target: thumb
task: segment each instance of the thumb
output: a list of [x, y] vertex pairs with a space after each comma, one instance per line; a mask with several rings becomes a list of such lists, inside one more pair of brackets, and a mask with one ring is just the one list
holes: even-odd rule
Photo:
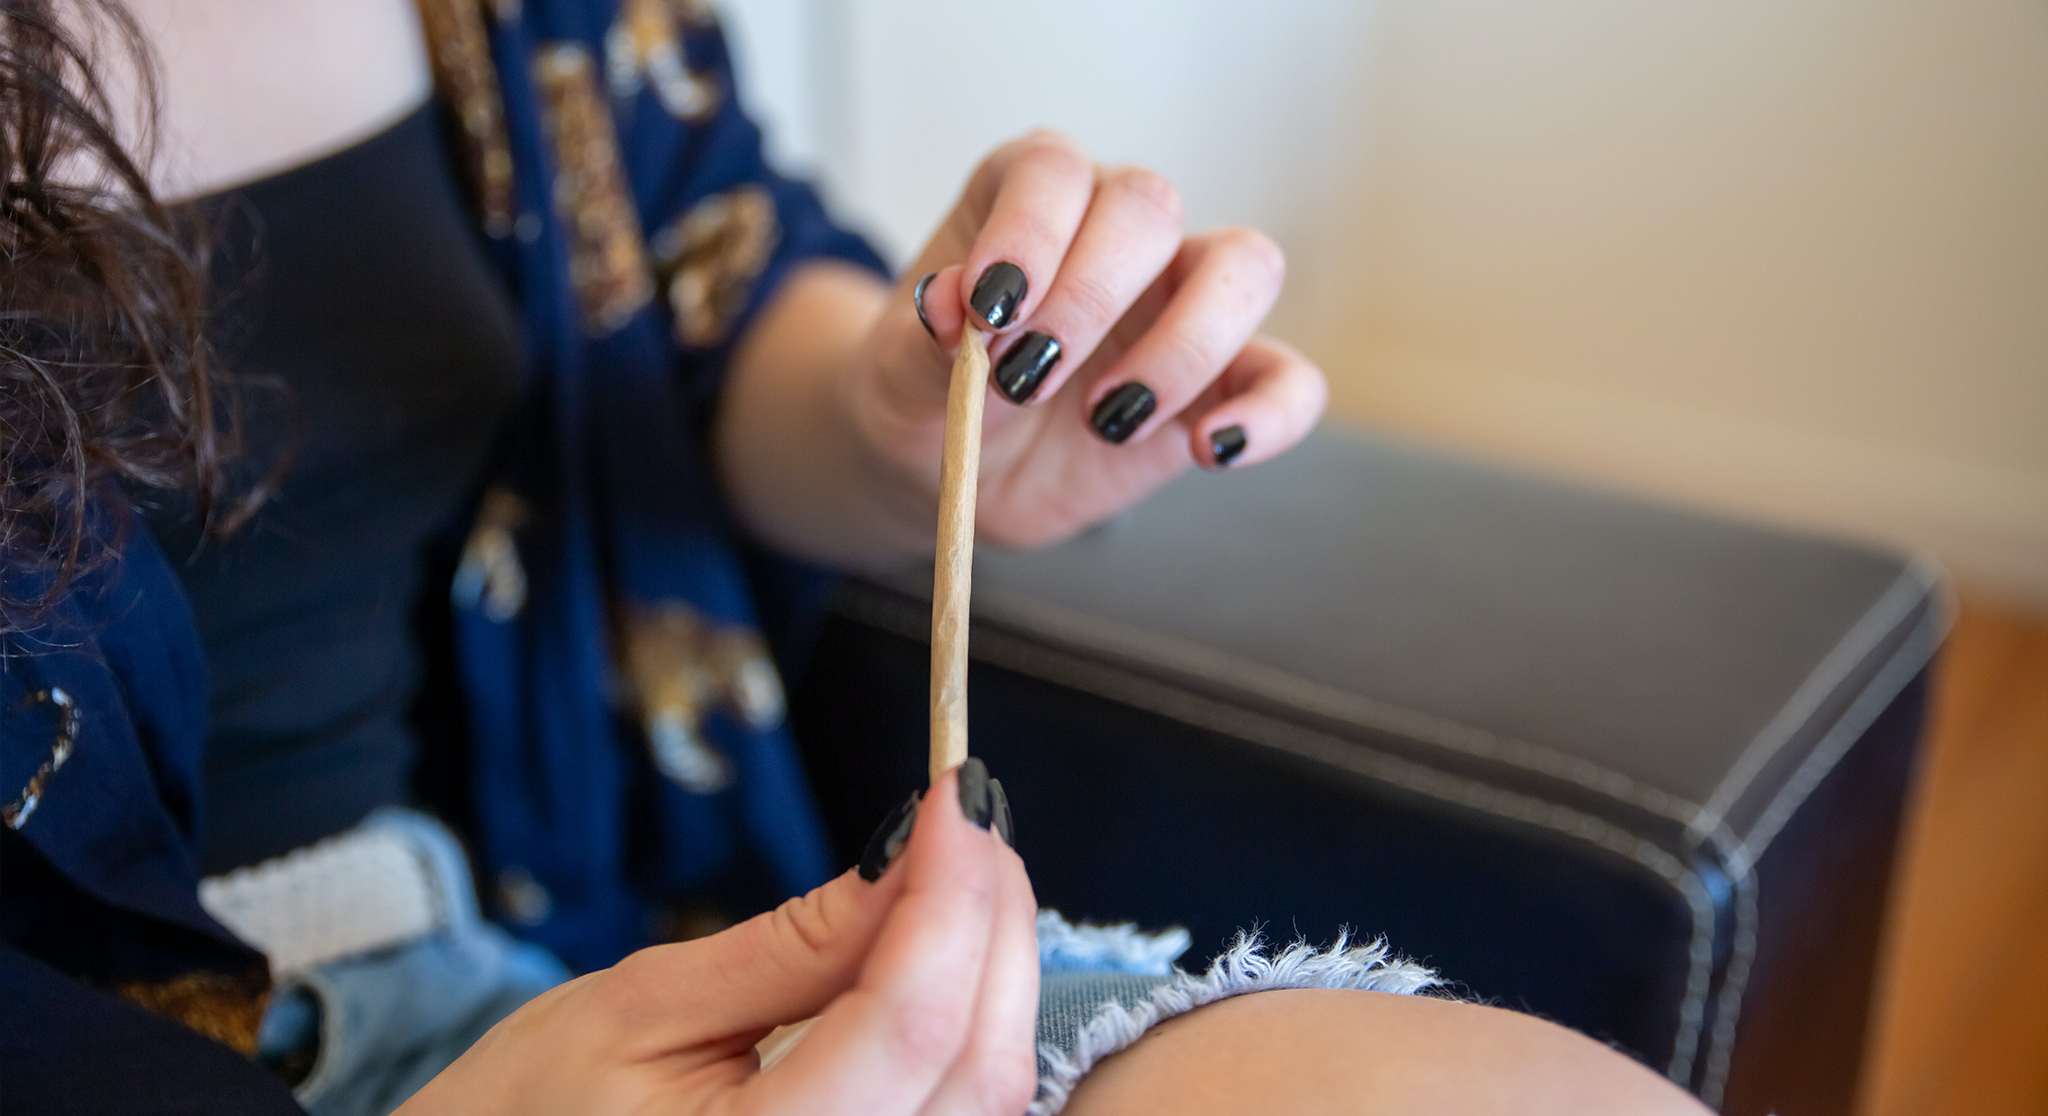
[[[663, 1045], [717, 1040], [748, 1034], [816, 1015], [853, 984], [888, 915], [902, 893], [904, 872], [889, 873], [872, 883], [851, 870], [824, 885], [723, 932], [689, 942], [644, 949], [618, 964], [618, 975], [640, 990], [643, 1004], [669, 1033]], [[686, 1036], [672, 1033], [677, 1025], [690, 1031]]]

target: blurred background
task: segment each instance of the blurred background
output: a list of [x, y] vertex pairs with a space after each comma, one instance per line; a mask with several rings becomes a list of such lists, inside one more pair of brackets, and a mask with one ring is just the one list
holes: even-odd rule
[[1071, 133], [1103, 161], [1146, 163], [1180, 184], [1192, 227], [1256, 224], [1286, 248], [1292, 276], [1271, 328], [1315, 356], [1332, 378], [1332, 418], [1557, 476], [1788, 526], [1932, 552], [1962, 590], [1888, 936], [1889, 966], [1860, 1108], [1871, 1116], [2048, 1111], [2048, 565], [2048, 5], [2038, 0], [1737, 0], [1687, 5], [1630, 0], [1263, 0], [1042, 0], [1026, 7], [930, 0], [720, 0], [750, 102], [784, 168], [822, 180], [839, 211], [899, 262], [914, 252], [984, 151], [1037, 124]]

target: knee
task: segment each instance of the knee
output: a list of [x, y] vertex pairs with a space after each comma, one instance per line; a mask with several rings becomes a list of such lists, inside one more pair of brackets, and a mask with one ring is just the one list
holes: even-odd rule
[[1169, 1021], [1100, 1065], [1083, 1080], [1066, 1109], [1067, 1116], [1134, 1116], [1151, 1113], [1191, 1116], [1275, 1112], [1523, 1114], [1614, 1112], [1703, 1116], [1707, 1109], [1660, 1075], [1575, 1032], [1517, 1012], [1443, 1000], [1353, 991], [1299, 990], [1260, 993], [1223, 1001]]

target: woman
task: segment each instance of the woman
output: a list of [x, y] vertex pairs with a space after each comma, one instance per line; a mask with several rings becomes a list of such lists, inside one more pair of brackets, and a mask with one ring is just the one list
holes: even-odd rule
[[[997, 332], [980, 516], [985, 537], [1020, 546], [1064, 538], [1189, 468], [1253, 464], [1297, 442], [1322, 410], [1321, 374], [1256, 329], [1280, 287], [1279, 254], [1255, 232], [1183, 236], [1174, 191], [1147, 171], [1097, 168], [1059, 136], [1031, 135], [990, 155], [901, 285], [803, 189], [764, 168], [707, 12], [682, 0], [206, 0], [5, 2], [6, 247], [0, 594], [6, 807], [0, 1042], [11, 1106], [28, 1109], [356, 1112], [734, 1109], [767, 1112], [1016, 1112], [1035, 1101], [1034, 1038], [1054, 995], [1000, 786], [972, 761], [884, 820], [859, 870], [826, 881], [826, 853], [783, 727], [775, 654], [793, 655], [814, 564], [880, 568], [929, 552], [947, 358], [963, 327]], [[1038, 1110], [1191, 1112], [1292, 1107], [1684, 1107], [1675, 1088], [1562, 1030], [1493, 1009], [1355, 990], [1414, 990], [1429, 978], [1374, 951], [1335, 951], [1286, 970], [1320, 974], [1193, 1010], [1080, 1076], [1130, 1038], [1087, 1033], [1058, 1050]], [[1092, 987], [1094, 1018], [1142, 1030], [1164, 985], [1186, 1006], [1289, 981], [1252, 961], [1235, 984], [1130, 972]], [[730, 930], [671, 945], [677, 894], [751, 894], [800, 895]], [[492, 913], [520, 939], [479, 917], [461, 845], [416, 803], [462, 824]], [[1071, 934], [1096, 948], [1163, 965], [1156, 941]], [[773, 1027], [806, 1021], [765, 1072], [754, 1048]], [[203, 277], [190, 225], [214, 246]]]

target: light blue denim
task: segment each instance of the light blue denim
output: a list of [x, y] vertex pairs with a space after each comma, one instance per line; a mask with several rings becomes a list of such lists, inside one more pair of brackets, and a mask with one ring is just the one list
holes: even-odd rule
[[280, 981], [259, 1037], [259, 1058], [318, 1044], [313, 1068], [293, 1094], [313, 1116], [385, 1116], [451, 1063], [491, 1027], [527, 1001], [571, 977], [567, 969], [543, 947], [519, 941], [480, 916], [459, 842], [441, 824], [415, 811], [392, 809], [375, 812], [363, 825], [400, 830], [427, 856], [442, 884], [447, 926], [444, 930], [389, 949], [320, 965]]

